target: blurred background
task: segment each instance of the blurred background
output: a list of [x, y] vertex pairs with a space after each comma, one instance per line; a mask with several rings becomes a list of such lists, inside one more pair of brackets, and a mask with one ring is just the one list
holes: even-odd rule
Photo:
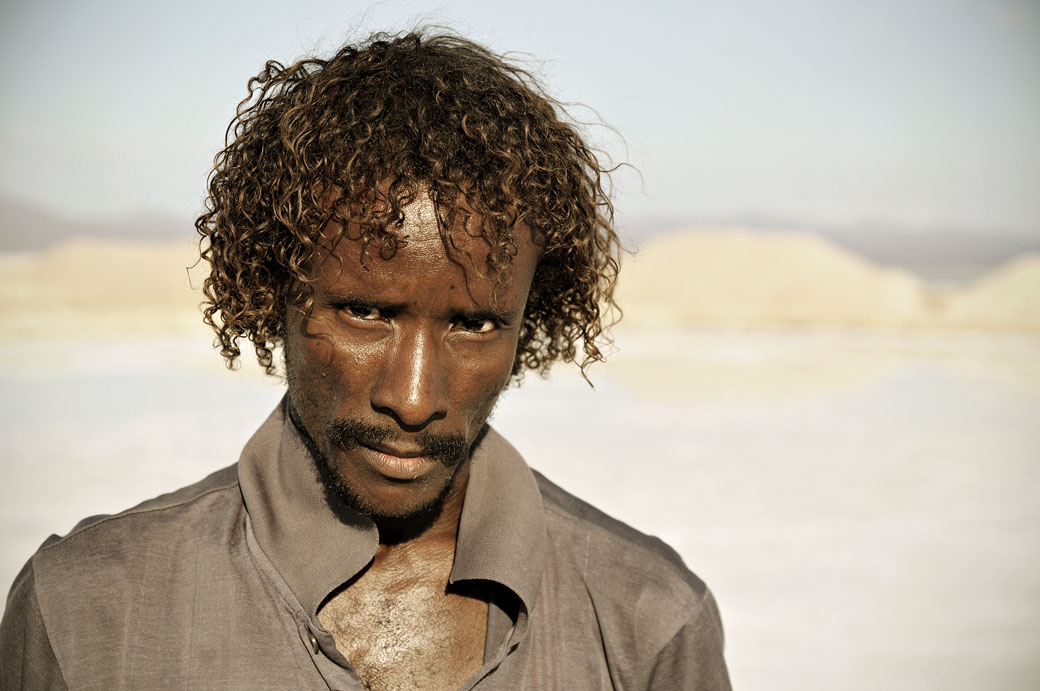
[[445, 25], [525, 62], [586, 126], [587, 137], [622, 167], [615, 179], [619, 226], [633, 252], [623, 269], [620, 297], [625, 313], [609, 363], [591, 369], [592, 389], [568, 366], [506, 393], [493, 420], [535, 467], [566, 488], [641, 530], [664, 537], [717, 593], [727, 632], [727, 658], [738, 689], [1036, 689], [1040, 684], [1040, 42], [1040, 5], [1032, 1], [604, 2], [234, 2], [5, 1], [0, 8], [0, 50], [6, 69], [0, 120], [0, 581], [7, 585], [41, 541], [90, 514], [117, 511], [227, 465], [280, 397], [284, 386], [249, 363], [236, 373], [225, 370], [199, 318], [194, 230], [209, 167], [247, 82], [264, 61], [332, 51], [347, 39], [429, 23]]

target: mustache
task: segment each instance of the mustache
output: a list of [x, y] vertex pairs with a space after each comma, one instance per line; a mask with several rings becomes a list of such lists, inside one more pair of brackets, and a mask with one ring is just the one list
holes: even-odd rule
[[[357, 420], [340, 419], [332, 421], [325, 426], [325, 436], [333, 444], [343, 450], [350, 450], [360, 446], [379, 448], [388, 445], [398, 446], [399, 437], [397, 432], [389, 426], [374, 425]], [[435, 460], [450, 468], [456, 466], [465, 459], [467, 450], [466, 440], [462, 434], [434, 434], [424, 431], [414, 437], [408, 445], [417, 444], [422, 455]]]

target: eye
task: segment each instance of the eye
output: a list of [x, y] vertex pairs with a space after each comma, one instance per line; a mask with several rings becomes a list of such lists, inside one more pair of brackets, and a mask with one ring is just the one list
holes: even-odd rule
[[369, 321], [381, 319], [383, 315], [379, 308], [359, 303], [344, 305], [340, 308], [354, 318], [362, 320]]
[[456, 324], [460, 330], [471, 333], [484, 333], [489, 332], [495, 329], [497, 325], [493, 319], [482, 317], [462, 317], [457, 320]]

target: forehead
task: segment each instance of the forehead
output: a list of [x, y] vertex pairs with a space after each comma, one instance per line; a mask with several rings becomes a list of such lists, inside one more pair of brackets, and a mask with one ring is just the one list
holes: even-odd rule
[[513, 284], [520, 283], [526, 295], [540, 252], [529, 230], [520, 223], [514, 231], [504, 251], [510, 260], [496, 263], [491, 258], [504, 253], [493, 251], [492, 243], [481, 233], [481, 217], [464, 206], [461, 213], [455, 214], [454, 224], [449, 228], [428, 194], [420, 194], [402, 208], [403, 222], [392, 229], [393, 241], [387, 245], [381, 237], [364, 238], [359, 224], [348, 222], [345, 227], [333, 222], [323, 232], [323, 239], [311, 262], [311, 280], [319, 287], [331, 287], [335, 284], [360, 283], [370, 287], [393, 286], [403, 289], [411, 285], [426, 289], [438, 283], [463, 284], [472, 292], [485, 293], [509, 292]]

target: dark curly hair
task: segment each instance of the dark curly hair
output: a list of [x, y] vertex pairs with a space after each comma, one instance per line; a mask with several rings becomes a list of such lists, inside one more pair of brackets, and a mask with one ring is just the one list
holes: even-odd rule
[[556, 359], [577, 361], [577, 343], [581, 343], [580, 367], [605, 358], [598, 344], [618, 313], [613, 300], [620, 250], [607, 183], [610, 170], [600, 163], [558, 101], [548, 96], [530, 73], [479, 45], [457, 36], [418, 31], [398, 36], [376, 34], [361, 44], [344, 46], [330, 59], [306, 58], [286, 67], [272, 60], [248, 84], [249, 94], [239, 105], [209, 179], [205, 211], [196, 221], [202, 258], [212, 266], [204, 285], [204, 320], [214, 329], [226, 364], [232, 368], [241, 353], [237, 339], [247, 336], [267, 373], [274, 373], [272, 349], [282, 341], [286, 306], [309, 306], [308, 263], [329, 227], [360, 229], [359, 241], [377, 246], [382, 257], [393, 256], [405, 207], [419, 193], [430, 193], [438, 212], [442, 235], [462, 217], [480, 218], [479, 232], [490, 245], [488, 264], [493, 276], [516, 254], [513, 233], [522, 223], [543, 245], [522, 324], [513, 376], [531, 368], [544, 374]]

